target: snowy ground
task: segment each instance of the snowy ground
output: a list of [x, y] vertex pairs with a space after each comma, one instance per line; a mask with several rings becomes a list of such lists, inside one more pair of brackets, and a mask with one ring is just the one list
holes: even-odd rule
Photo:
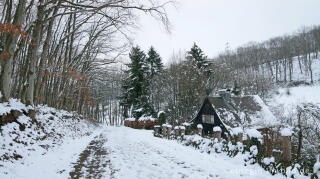
[[47, 178], [45, 179], [65, 178], [69, 178], [69, 172], [73, 169], [73, 165], [78, 159], [79, 155], [87, 146], [96, 134], [101, 131], [97, 131], [90, 136], [86, 136], [78, 139], [70, 139], [69, 141], [65, 141], [62, 145], [49, 150], [48, 152], [44, 154], [39, 152], [35, 152], [28, 156], [23, 158], [21, 161], [13, 163], [5, 163], [3, 167], [0, 167], [0, 178], [5, 179], [40, 179]]
[[[44, 155], [39, 154], [30, 156], [22, 163], [17, 163], [5, 166], [0, 169], [0, 178], [22, 178], [27, 179], [44, 178], [48, 179], [53, 178], [115, 178], [119, 179], [126, 178], [200, 178], [261, 178], [285, 178], [279, 175], [273, 176], [257, 165], [243, 166], [243, 160], [241, 156], [233, 158], [228, 157], [223, 154], [211, 154], [203, 153], [191, 147], [184, 146], [176, 141], [171, 141], [164, 139], [154, 137], [151, 131], [139, 130], [123, 127], [99, 127], [93, 134], [78, 140], [73, 140], [65, 143], [59, 147], [55, 148]], [[8, 172], [6, 174], [2, 173], [4, 169]]]
[[109, 139], [106, 146], [110, 152], [109, 156], [112, 166], [114, 172], [112, 176], [115, 178], [258, 178], [281, 178], [281, 176], [272, 176], [257, 165], [243, 166], [243, 160], [237, 157], [233, 158], [228, 157], [223, 154], [211, 154], [203, 153], [191, 147], [184, 146], [174, 141], [169, 141], [164, 139], [153, 137], [151, 131], [139, 130], [130, 129], [130, 128], [121, 127], [119, 128], [107, 128], [106, 131]]
[[[45, 106], [38, 106], [35, 108], [27, 107], [18, 100], [10, 98], [9, 102], [0, 103], [0, 117], [12, 114], [14, 109], [20, 113], [15, 122], [11, 122], [0, 125], [0, 179], [15, 178], [68, 178], [69, 173], [72, 169], [71, 162], [76, 162], [80, 153], [85, 149], [95, 136], [101, 134], [101, 127], [95, 123], [82, 119], [83, 117], [69, 112], [52, 108]], [[34, 120], [27, 115], [30, 109], [34, 109], [36, 113]], [[25, 127], [21, 128], [22, 124]]]

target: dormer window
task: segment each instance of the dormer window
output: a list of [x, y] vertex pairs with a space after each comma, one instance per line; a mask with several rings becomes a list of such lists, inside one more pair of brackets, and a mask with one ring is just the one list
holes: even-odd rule
[[214, 115], [202, 115], [202, 123], [213, 124], [214, 124]]

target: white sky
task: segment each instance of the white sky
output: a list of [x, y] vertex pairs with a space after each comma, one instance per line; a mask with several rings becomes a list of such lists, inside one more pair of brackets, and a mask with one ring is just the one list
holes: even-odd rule
[[140, 30], [134, 35], [135, 45], [139, 45], [145, 52], [152, 44], [162, 57], [164, 62], [167, 63], [173, 52], [177, 52], [180, 50], [189, 50], [195, 41], [209, 57], [213, 57], [225, 49], [227, 41], [231, 48], [235, 48], [250, 41], [263, 41], [275, 36], [289, 34], [297, 30], [303, 26], [320, 25], [320, 0], [176, 0], [179, 2], [178, 9], [173, 8], [167, 9], [173, 26], [171, 34], [167, 34], [161, 24], [150, 17], [144, 16], [140, 16]]

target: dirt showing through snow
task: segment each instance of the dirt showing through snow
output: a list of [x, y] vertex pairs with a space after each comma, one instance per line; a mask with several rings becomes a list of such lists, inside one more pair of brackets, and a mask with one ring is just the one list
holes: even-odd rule
[[73, 169], [69, 174], [71, 179], [84, 178], [94, 178], [96, 179], [105, 178], [106, 175], [112, 178], [112, 173], [113, 175], [112, 168], [110, 162], [108, 158], [108, 153], [104, 145], [107, 141], [107, 137], [103, 134], [99, 134], [101, 135], [95, 137], [89, 144], [85, 150], [79, 155], [79, 157], [78, 161], [74, 164]]

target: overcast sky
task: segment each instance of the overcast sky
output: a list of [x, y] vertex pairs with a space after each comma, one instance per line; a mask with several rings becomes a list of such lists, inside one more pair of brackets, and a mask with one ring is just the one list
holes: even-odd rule
[[169, 58], [173, 52], [190, 49], [195, 41], [209, 57], [213, 57], [225, 49], [227, 42], [232, 49], [251, 41], [263, 41], [275, 36], [286, 34], [290, 34], [303, 26], [320, 25], [320, 0], [176, 0], [179, 2], [178, 9], [172, 8], [167, 10], [173, 26], [171, 34], [167, 34], [158, 22], [151, 18], [144, 16], [140, 17], [140, 23], [141, 27], [134, 36], [135, 44], [139, 46], [146, 51], [152, 44], [162, 57], [164, 62], [167, 63]]

